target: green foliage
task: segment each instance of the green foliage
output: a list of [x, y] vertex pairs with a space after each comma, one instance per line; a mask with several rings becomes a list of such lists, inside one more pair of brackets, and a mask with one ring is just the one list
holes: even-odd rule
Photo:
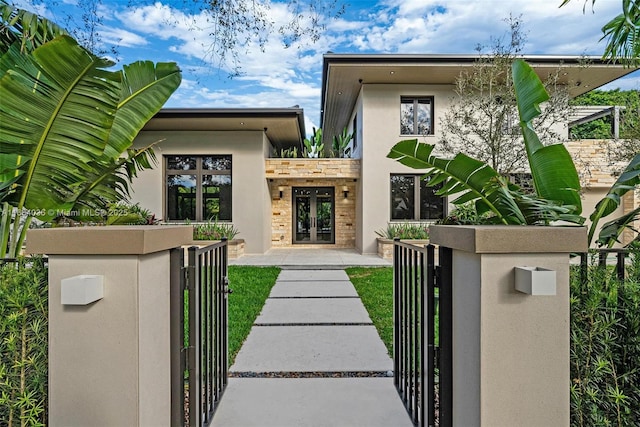
[[[613, 62], [620, 61], [629, 66], [640, 66], [640, 0], [621, 0], [622, 6], [622, 12], [604, 25], [602, 29], [603, 35], [602, 39], [608, 39], [602, 58]], [[563, 0], [560, 6], [563, 6], [572, 0]], [[595, 4], [595, 0], [591, 0], [591, 5]], [[589, 0], [585, 0], [585, 5]]]
[[259, 314], [277, 279], [280, 269], [276, 267], [228, 266], [229, 287], [234, 291], [229, 297], [229, 333], [228, 337], [229, 347], [229, 366], [231, 366], [240, 348], [247, 337], [255, 320]]
[[[640, 91], [634, 90], [622, 91], [618, 89], [608, 91], [598, 90], [590, 91], [571, 100], [570, 104], [576, 106], [619, 106], [624, 107], [620, 112], [620, 139], [640, 139]], [[570, 132], [573, 139], [608, 139], [612, 138], [611, 129], [611, 116], [607, 116], [572, 128]]]
[[478, 214], [473, 203], [463, 203], [465, 204], [457, 205], [447, 216], [447, 217], [437, 221], [437, 224], [448, 225], [468, 225], [489, 224], [493, 223], [492, 214], [488, 212], [482, 215]]
[[42, 258], [21, 258], [16, 263], [10, 262], [0, 265], [0, 418], [3, 426], [45, 426], [47, 419], [48, 342], [47, 271]]
[[353, 134], [348, 133], [346, 128], [338, 135], [334, 135], [332, 142], [332, 146], [331, 157], [342, 158], [349, 158], [351, 155], [351, 148], [348, 146], [353, 139]]
[[[620, 283], [609, 269], [590, 265], [588, 283], [581, 283], [577, 268], [571, 276], [571, 426], [637, 426], [640, 422], [640, 328], [640, 276]], [[633, 256], [633, 265], [640, 264], [640, 252], [636, 251]]]
[[[19, 244], [30, 221], [20, 221], [22, 217], [50, 220], [63, 212], [83, 209], [104, 210], [108, 203], [128, 198], [128, 185], [139, 170], [150, 168], [155, 158], [149, 146], [138, 151], [131, 148], [132, 142], [142, 127], [162, 106], [179, 85], [181, 80], [180, 69], [173, 63], [135, 62], [118, 71], [108, 71], [113, 62], [94, 55], [66, 34], [49, 34], [51, 28], [58, 28], [46, 19], [14, 9], [6, 4], [0, 4], [4, 35], [0, 47], [0, 116], [0, 198], [3, 203], [2, 241], [8, 243], [0, 248], [0, 257], [16, 255], [20, 249]], [[48, 35], [34, 37], [34, 33]]]
[[[406, 140], [398, 143], [393, 147], [387, 157], [394, 159], [407, 166], [425, 171], [424, 177], [428, 179], [428, 186], [443, 185], [435, 194], [442, 196], [459, 196], [450, 203], [457, 205], [473, 202], [479, 215], [486, 215], [489, 222], [495, 223], [519, 225], [547, 224], [560, 219], [580, 224], [584, 219], [574, 214], [575, 206], [564, 206], [553, 201], [530, 195], [525, 192], [518, 186], [510, 182], [487, 164], [460, 153], [452, 159], [439, 158], [431, 154], [436, 146], [412, 140]], [[570, 174], [571, 169], [564, 169]]]
[[409, 223], [389, 223], [386, 229], [376, 231], [375, 233], [382, 238], [391, 239], [399, 238], [402, 239], [414, 239], [425, 240], [429, 238], [429, 224]]
[[273, 157], [280, 158], [298, 158], [299, 156], [298, 147], [293, 147], [286, 149], [282, 149], [279, 151], [275, 149], [273, 151]]
[[370, 317], [387, 349], [390, 356], [393, 356], [393, 268], [389, 267], [372, 268], [360, 267], [353, 267], [345, 269], [348, 275], [363, 303], [367, 310]]
[[581, 211], [580, 184], [578, 174], [572, 159], [565, 146], [561, 144], [556, 144], [545, 146], [541, 143], [533, 127], [533, 120], [540, 115], [540, 104], [548, 100], [549, 96], [545, 88], [532, 67], [522, 60], [518, 59], [512, 64], [512, 73], [520, 121], [520, 126], [524, 139], [525, 146], [536, 193], [539, 198], [555, 201], [562, 205], [574, 206], [571, 213], [579, 215]]
[[[629, 191], [633, 191], [635, 188], [640, 187], [640, 154], [637, 154], [609, 190], [603, 199], [599, 201], [590, 217], [592, 223], [589, 229], [588, 238], [588, 242], [591, 243], [594, 237], [596, 228], [600, 220], [614, 212], [620, 204], [624, 195]], [[640, 208], [637, 208], [611, 221], [602, 226], [597, 242], [601, 246], [606, 246], [611, 247], [626, 228], [630, 228], [634, 221], [640, 217]]]
[[314, 126], [313, 131], [312, 139], [305, 138], [303, 142], [304, 144], [304, 148], [303, 157], [308, 158], [312, 158], [325, 157], [324, 145], [322, 142], [322, 129], [320, 128], [316, 129]]
[[230, 223], [219, 222], [216, 220], [212, 221], [210, 220], [205, 223], [193, 224], [193, 236], [194, 240], [220, 240], [223, 238], [227, 238], [228, 240], [232, 240], [239, 234], [239, 230], [234, 225]]

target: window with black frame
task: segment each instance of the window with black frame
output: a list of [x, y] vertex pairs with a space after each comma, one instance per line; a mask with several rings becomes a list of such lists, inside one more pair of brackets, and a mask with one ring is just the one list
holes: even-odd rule
[[445, 216], [446, 202], [445, 198], [435, 194], [440, 187], [440, 185], [433, 187], [428, 186], [426, 180], [422, 180], [420, 175], [392, 174], [390, 178], [391, 188], [391, 220], [434, 220], [441, 219]]
[[434, 132], [433, 122], [434, 112], [434, 103], [433, 97], [405, 97], [401, 97], [400, 115], [401, 135], [432, 135]]
[[210, 220], [231, 221], [232, 204], [231, 167], [231, 155], [210, 155], [204, 156], [182, 155], [165, 156], [166, 210], [166, 219], [170, 221], [184, 220], [203, 221]]

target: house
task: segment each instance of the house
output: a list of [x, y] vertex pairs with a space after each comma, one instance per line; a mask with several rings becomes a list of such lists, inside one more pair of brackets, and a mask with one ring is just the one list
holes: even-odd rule
[[[333, 135], [339, 134], [346, 128], [354, 137], [351, 143], [351, 158], [329, 158], [311, 159], [274, 157], [274, 153], [295, 147], [301, 151], [305, 130], [302, 110], [298, 108], [270, 109], [166, 109], [159, 112], [145, 127], [136, 140], [136, 146], [141, 147], [154, 143], [162, 167], [142, 172], [134, 185], [134, 200], [168, 222], [205, 221], [211, 218], [232, 222], [244, 240], [246, 253], [263, 253], [271, 248], [302, 246], [353, 248], [362, 253], [377, 253], [375, 232], [395, 221], [432, 221], [446, 215], [447, 203], [419, 180], [419, 174], [386, 157], [390, 147], [399, 140], [418, 137], [427, 142], [436, 142], [439, 136], [438, 121], [450, 105], [456, 77], [478, 59], [476, 55], [325, 54], [323, 66], [321, 117], [325, 146], [329, 146]], [[582, 57], [533, 56], [525, 58], [542, 77], [563, 64], [563, 83], [570, 84], [570, 95], [576, 96], [601, 86], [629, 73], [630, 69], [593, 59], [590, 68], [582, 67]], [[606, 190], [612, 179], [592, 181], [596, 185], [585, 193], [586, 212]], [[572, 142], [571, 152], [601, 156], [591, 143]], [[619, 212], [631, 210], [637, 202], [632, 197], [623, 203]], [[597, 173], [607, 175], [606, 165], [601, 164]]]

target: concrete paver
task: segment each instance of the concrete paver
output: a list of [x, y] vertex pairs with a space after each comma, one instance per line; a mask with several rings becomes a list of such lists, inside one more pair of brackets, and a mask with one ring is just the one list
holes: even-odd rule
[[[393, 385], [392, 375], [393, 363], [345, 271], [333, 268], [311, 269], [321, 258], [325, 263], [329, 258], [339, 266], [347, 262], [344, 251], [326, 252], [319, 255], [317, 250], [301, 251], [295, 259], [282, 252], [263, 259], [264, 265], [275, 265], [279, 262], [303, 265], [302, 269], [283, 269], [248, 337], [239, 352], [230, 370], [232, 377], [214, 415], [213, 426], [220, 427], [408, 427], [413, 425]], [[364, 265], [355, 261], [353, 265]]]
[[278, 282], [295, 281], [301, 282], [304, 281], [348, 281], [349, 277], [344, 270], [282, 270], [278, 278]]
[[230, 368], [230, 372], [306, 372], [329, 371], [387, 371], [393, 369], [393, 364], [374, 326], [276, 326], [272, 327], [254, 327], [237, 355], [234, 365]]
[[397, 394], [390, 378], [325, 378], [281, 379], [231, 378], [229, 384], [214, 418], [214, 425], [228, 427], [408, 427], [413, 426]]
[[359, 297], [351, 282], [346, 281], [278, 281], [271, 290], [270, 298], [295, 297]]
[[269, 324], [292, 323], [296, 324], [315, 323], [371, 323], [371, 319], [359, 298], [303, 298], [301, 299], [268, 299], [265, 304], [261, 313], [256, 320], [256, 324]]

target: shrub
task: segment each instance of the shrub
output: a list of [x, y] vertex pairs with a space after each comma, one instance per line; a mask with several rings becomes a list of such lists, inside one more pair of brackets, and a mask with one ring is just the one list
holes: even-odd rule
[[217, 221], [208, 221], [207, 223], [197, 224], [193, 224], [193, 236], [194, 240], [220, 240], [223, 238], [227, 238], [228, 240], [232, 240], [239, 234], [239, 230], [234, 227], [233, 224], [227, 223], [220, 223]]
[[376, 231], [377, 235], [383, 238], [390, 239], [398, 238], [403, 239], [414, 239], [425, 240], [429, 238], [429, 224], [411, 223], [389, 223], [386, 229]]
[[39, 426], [45, 425], [47, 417], [48, 342], [47, 271], [42, 258], [29, 258], [0, 264], [0, 418], [5, 426], [16, 426], [20, 425]]
[[[576, 426], [640, 426], [640, 359], [640, 282], [636, 280], [618, 281], [610, 268], [591, 266], [589, 270], [589, 280], [582, 284], [577, 270], [572, 274], [571, 289], [571, 425]], [[640, 263], [640, 256], [637, 251], [632, 257], [632, 268]]]

